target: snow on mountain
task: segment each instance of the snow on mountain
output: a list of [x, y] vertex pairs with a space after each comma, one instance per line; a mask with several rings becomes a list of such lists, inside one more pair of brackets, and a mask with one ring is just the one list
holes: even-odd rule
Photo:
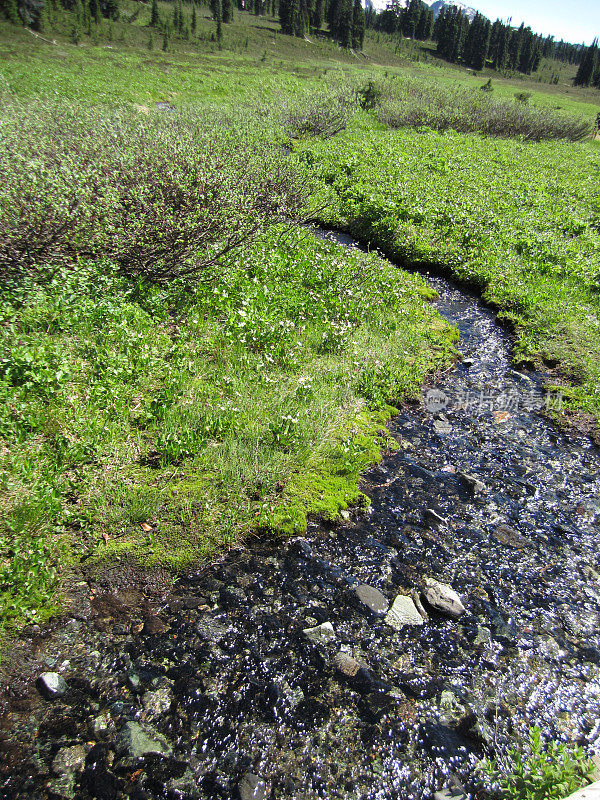
[[[436, 18], [442, 10], [449, 6], [453, 6], [459, 8], [471, 21], [477, 13], [475, 9], [458, 0], [423, 0], [424, 3], [432, 8]], [[390, 0], [363, 0], [364, 8], [372, 8], [378, 12], [385, 10]], [[409, 0], [399, 0], [399, 6], [404, 7], [408, 6]]]

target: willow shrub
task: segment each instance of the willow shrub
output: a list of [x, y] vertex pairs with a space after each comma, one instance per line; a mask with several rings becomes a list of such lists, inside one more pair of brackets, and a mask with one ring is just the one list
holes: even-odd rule
[[412, 127], [417, 128], [425, 126], [438, 131], [453, 130], [460, 132], [474, 132], [503, 138], [520, 137], [526, 140], [537, 141], [556, 139], [578, 141], [591, 135], [591, 123], [584, 118], [526, 104], [513, 100], [497, 99], [478, 90], [439, 86], [405, 79], [388, 81], [382, 89], [380, 102], [376, 110], [377, 120], [393, 128]]
[[174, 111], [144, 115], [127, 109], [87, 110], [67, 104], [38, 103], [34, 110], [12, 103], [4, 111], [0, 134], [0, 271], [4, 280], [47, 279], [58, 268], [76, 264], [79, 257], [105, 257], [123, 274], [163, 283], [179, 278], [195, 278], [209, 270], [226, 254], [274, 223], [300, 219], [307, 194], [271, 142], [248, 123], [216, 115], [210, 109]]

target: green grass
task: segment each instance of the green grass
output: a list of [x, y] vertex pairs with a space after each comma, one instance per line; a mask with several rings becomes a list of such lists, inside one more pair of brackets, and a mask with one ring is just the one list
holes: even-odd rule
[[[45, 42], [22, 29], [0, 24], [0, 89], [5, 139], [1, 211], [5, 231], [35, 217], [37, 226], [65, 213], [71, 192], [78, 193], [80, 214], [63, 242], [2, 294], [0, 305], [0, 508], [0, 618], [8, 630], [26, 619], [43, 619], [54, 613], [67, 575], [78, 570], [81, 559], [98, 568], [121, 561], [183, 569], [258, 532], [281, 536], [304, 531], [308, 514], [335, 520], [342, 509], [368, 503], [358, 488], [361, 473], [392, 445], [384, 427], [394, 406], [416, 393], [428, 372], [450, 363], [456, 335], [426, 303], [431, 294], [425, 283], [377, 257], [319, 242], [304, 228], [268, 225], [201, 280], [154, 283], [122, 266], [133, 251], [118, 217], [130, 173], [152, 202], [155, 214], [139, 215], [139, 230], [158, 236], [170, 200], [149, 190], [166, 184], [151, 177], [154, 160], [186, 192], [185, 152], [194, 160], [214, 133], [217, 151], [239, 138], [231, 163], [253, 163], [272, 147], [265, 175], [277, 166], [288, 119], [317, 118], [342, 88], [401, 74], [447, 86], [478, 86], [485, 78], [441, 65], [427, 47], [369, 32], [363, 58], [342, 51], [324, 36], [306, 42], [279, 35], [277, 21], [237, 13], [220, 52], [211, 37], [215, 24], [202, 12], [194, 39], [171, 39], [166, 54], [157, 35], [149, 51], [148, 7], [130, 24], [127, 19], [139, 5], [124, 0], [125, 20], [93, 31], [76, 46], [69, 42], [69, 18], [57, 16]], [[571, 381], [570, 406], [599, 415], [600, 358], [597, 331], [599, 148], [593, 142], [529, 144], [426, 130], [388, 130], [368, 114], [350, 108], [348, 129], [330, 140], [298, 140], [287, 164], [312, 184], [311, 213], [346, 228], [404, 264], [436, 264], [480, 288], [517, 329], [516, 353], [522, 358], [558, 360]], [[592, 117], [597, 111], [589, 92], [537, 85], [530, 102]], [[498, 96], [531, 89], [529, 82], [493, 77]], [[50, 133], [56, 123], [66, 125], [61, 147], [53, 150]], [[227, 214], [239, 214], [234, 179]], [[98, 156], [86, 162], [82, 155], [98, 143]], [[174, 112], [157, 110], [158, 101], [169, 101]], [[138, 155], [157, 151], [141, 166]], [[172, 235], [181, 220], [168, 218]], [[203, 135], [190, 134], [199, 119]]]
[[600, 148], [598, 142], [565, 143], [561, 142], [531, 143], [458, 134], [452, 131], [442, 134], [426, 129], [389, 131], [366, 114], [356, 120], [343, 134], [326, 142], [310, 142], [297, 147], [297, 160], [322, 179], [323, 193], [332, 203], [323, 220], [342, 227], [402, 264], [436, 266], [478, 288], [516, 330], [515, 354], [520, 360], [559, 364], [572, 386], [567, 398], [569, 409], [600, 416], [600, 368], [599, 305], [600, 248], [597, 186], [600, 173]]
[[[57, 582], [55, 565], [68, 551], [71, 565], [84, 556], [97, 563], [126, 557], [144, 565], [163, 563], [181, 569], [234, 543], [250, 532], [265, 529], [279, 535], [305, 530], [307, 513], [337, 519], [340, 509], [365, 502], [357, 488], [360, 474], [389, 444], [383, 426], [391, 411], [387, 404], [414, 395], [428, 371], [448, 362], [456, 335], [423, 300], [429, 292], [419, 278], [398, 272], [378, 258], [317, 241], [306, 229], [280, 229], [250, 247], [218, 278], [198, 285], [185, 300], [178, 291], [149, 287], [143, 292], [123, 279], [99, 274], [91, 263], [3, 306], [3, 353], [21, 370], [7, 373], [1, 384], [5, 447], [0, 459], [5, 530], [3, 542], [3, 619], [39, 613], [40, 601], [51, 597]], [[17, 546], [26, 550], [19, 562], [11, 557]]]

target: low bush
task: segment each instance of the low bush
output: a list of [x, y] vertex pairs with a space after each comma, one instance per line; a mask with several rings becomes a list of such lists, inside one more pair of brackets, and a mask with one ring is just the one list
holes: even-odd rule
[[410, 127], [418, 128], [425, 127], [440, 131], [451, 129], [458, 132], [477, 132], [485, 135], [499, 137], [520, 137], [526, 140], [539, 141], [550, 139], [578, 141], [591, 135], [591, 123], [586, 119], [527, 104], [526, 92], [517, 97], [517, 102], [492, 98], [489, 93], [459, 88], [447, 88], [410, 80], [403, 79], [389, 82], [382, 91], [383, 98], [377, 109], [376, 114], [379, 121], [393, 128]]
[[47, 279], [57, 268], [74, 265], [80, 257], [104, 257], [123, 274], [163, 283], [178, 278], [198, 277], [246, 241], [275, 223], [300, 219], [307, 195], [273, 145], [253, 133], [249, 126], [202, 111], [188, 110], [151, 115], [133, 114], [128, 110], [96, 111], [65, 105], [38, 104], [34, 112], [15, 103], [5, 111], [0, 137], [0, 273], [4, 280]]
[[325, 138], [330, 138], [346, 128], [352, 111], [356, 106], [356, 97], [350, 86], [321, 91], [323, 92], [306, 98], [296, 102], [288, 111], [285, 121], [285, 126], [291, 138], [298, 138], [310, 136]]

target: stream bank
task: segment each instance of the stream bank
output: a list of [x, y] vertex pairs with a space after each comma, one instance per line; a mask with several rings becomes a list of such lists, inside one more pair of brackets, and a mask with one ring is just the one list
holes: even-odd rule
[[[512, 369], [509, 337], [475, 297], [436, 277], [437, 309], [460, 329], [463, 362], [424, 393], [420, 404], [404, 409], [389, 427], [402, 446], [366, 475], [363, 489], [373, 500], [369, 513], [332, 530], [313, 522], [306, 535], [277, 547], [261, 541], [165, 588], [159, 581], [135, 599], [127, 585], [94, 600], [94, 619], [73, 619], [34, 646], [49, 676], [8, 709], [2, 720], [3, 790], [6, 797], [122, 798], [348, 798], [352, 799], [428, 798], [446, 786], [478, 792], [477, 762], [486, 749], [502, 749], [535, 722], [549, 738], [583, 744], [590, 753], [600, 750], [600, 571], [597, 548], [600, 517], [600, 457], [590, 441], [561, 433], [537, 413], [544, 404], [543, 376]], [[454, 588], [464, 609], [437, 601], [433, 580]]]

